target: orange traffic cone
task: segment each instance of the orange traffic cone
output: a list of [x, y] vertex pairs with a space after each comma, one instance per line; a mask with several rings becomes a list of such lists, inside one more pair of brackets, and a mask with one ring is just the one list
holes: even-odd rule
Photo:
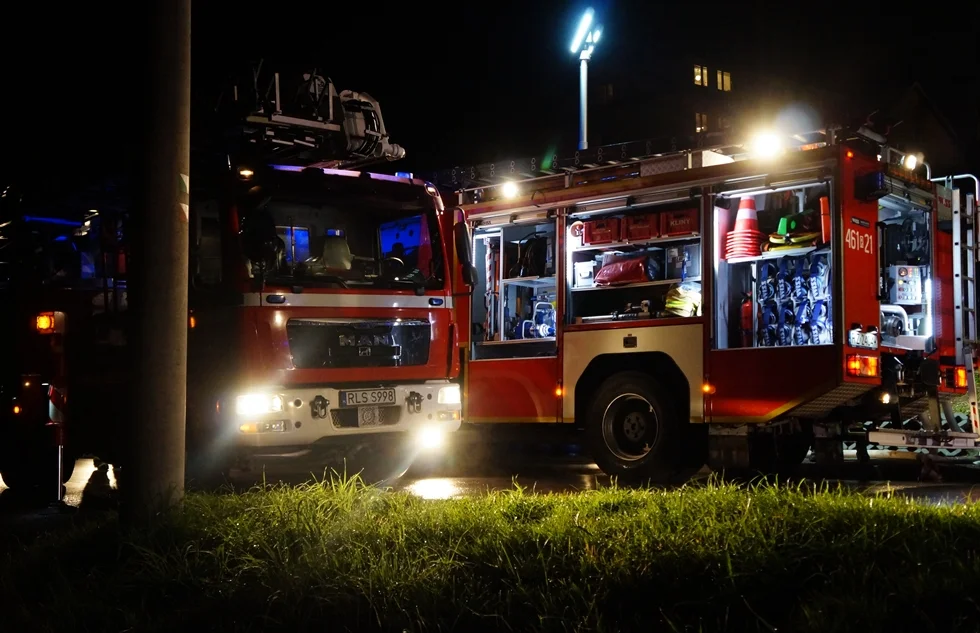
[[745, 257], [757, 257], [761, 255], [761, 245], [766, 237], [759, 231], [756, 205], [753, 197], [745, 197], [741, 199], [735, 222], [735, 228], [727, 234], [726, 259]]

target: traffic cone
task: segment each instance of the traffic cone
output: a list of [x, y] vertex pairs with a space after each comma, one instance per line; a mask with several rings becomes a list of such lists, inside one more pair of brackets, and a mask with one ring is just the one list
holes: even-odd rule
[[727, 234], [726, 259], [745, 257], [757, 257], [761, 255], [761, 244], [767, 238], [759, 231], [756, 205], [753, 197], [745, 197], [741, 199], [735, 222], [735, 228]]
[[759, 232], [756, 205], [753, 197], [745, 197], [741, 199], [736, 218], [735, 233], [746, 232]]

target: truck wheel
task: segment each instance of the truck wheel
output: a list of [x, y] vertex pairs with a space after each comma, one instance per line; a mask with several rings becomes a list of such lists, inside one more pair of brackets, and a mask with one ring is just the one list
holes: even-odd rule
[[622, 372], [607, 379], [595, 393], [587, 422], [586, 432], [592, 455], [599, 467], [607, 474], [632, 479], [661, 477], [673, 471], [677, 454], [678, 418], [660, 386], [646, 374], [639, 372]]
[[340, 475], [345, 472], [349, 476], [358, 475], [363, 483], [370, 485], [387, 485], [393, 483], [405, 475], [411, 466], [413, 459], [408, 441], [390, 441], [368, 442], [356, 445], [349, 450], [333, 454], [322, 464], [329, 476], [330, 470]]
[[792, 471], [805, 461], [813, 443], [812, 431], [807, 427], [798, 432], [782, 434], [758, 433], [750, 439], [750, 459], [752, 467], [762, 472], [769, 473], [786, 473]]
[[[44, 450], [28, 451], [23, 455], [7, 457], [0, 466], [0, 476], [7, 487], [11, 489], [28, 489], [34, 487], [42, 488], [54, 480], [56, 455], [54, 449], [46, 448]], [[65, 450], [62, 457], [62, 484], [67, 483], [73, 474], [76, 457]]]

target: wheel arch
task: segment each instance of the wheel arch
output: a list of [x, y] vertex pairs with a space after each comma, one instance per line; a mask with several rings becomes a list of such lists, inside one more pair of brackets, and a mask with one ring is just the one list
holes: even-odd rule
[[671, 356], [663, 352], [638, 352], [626, 354], [619, 353], [599, 355], [592, 359], [576, 383], [574, 390], [574, 402], [575, 422], [576, 428], [584, 428], [591, 398], [606, 379], [613, 375], [623, 372], [633, 371], [645, 374], [663, 387], [665, 392], [671, 394], [669, 405], [675, 412], [680, 420], [690, 421], [691, 385], [684, 373]]

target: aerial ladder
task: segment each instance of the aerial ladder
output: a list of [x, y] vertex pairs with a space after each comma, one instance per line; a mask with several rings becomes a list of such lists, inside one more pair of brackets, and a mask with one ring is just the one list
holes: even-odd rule
[[383, 120], [379, 103], [367, 93], [348, 90], [338, 92], [332, 80], [322, 74], [320, 68], [310, 68], [286, 80], [279, 72], [267, 72], [263, 60], [251, 67], [247, 77], [237, 77], [220, 96], [215, 111], [225, 118], [222, 124], [213, 129], [222, 131], [221, 145], [227, 149], [228, 155], [259, 155], [262, 160], [309, 167], [343, 169], [361, 169], [368, 165], [401, 159], [405, 156], [405, 149], [391, 141]]

